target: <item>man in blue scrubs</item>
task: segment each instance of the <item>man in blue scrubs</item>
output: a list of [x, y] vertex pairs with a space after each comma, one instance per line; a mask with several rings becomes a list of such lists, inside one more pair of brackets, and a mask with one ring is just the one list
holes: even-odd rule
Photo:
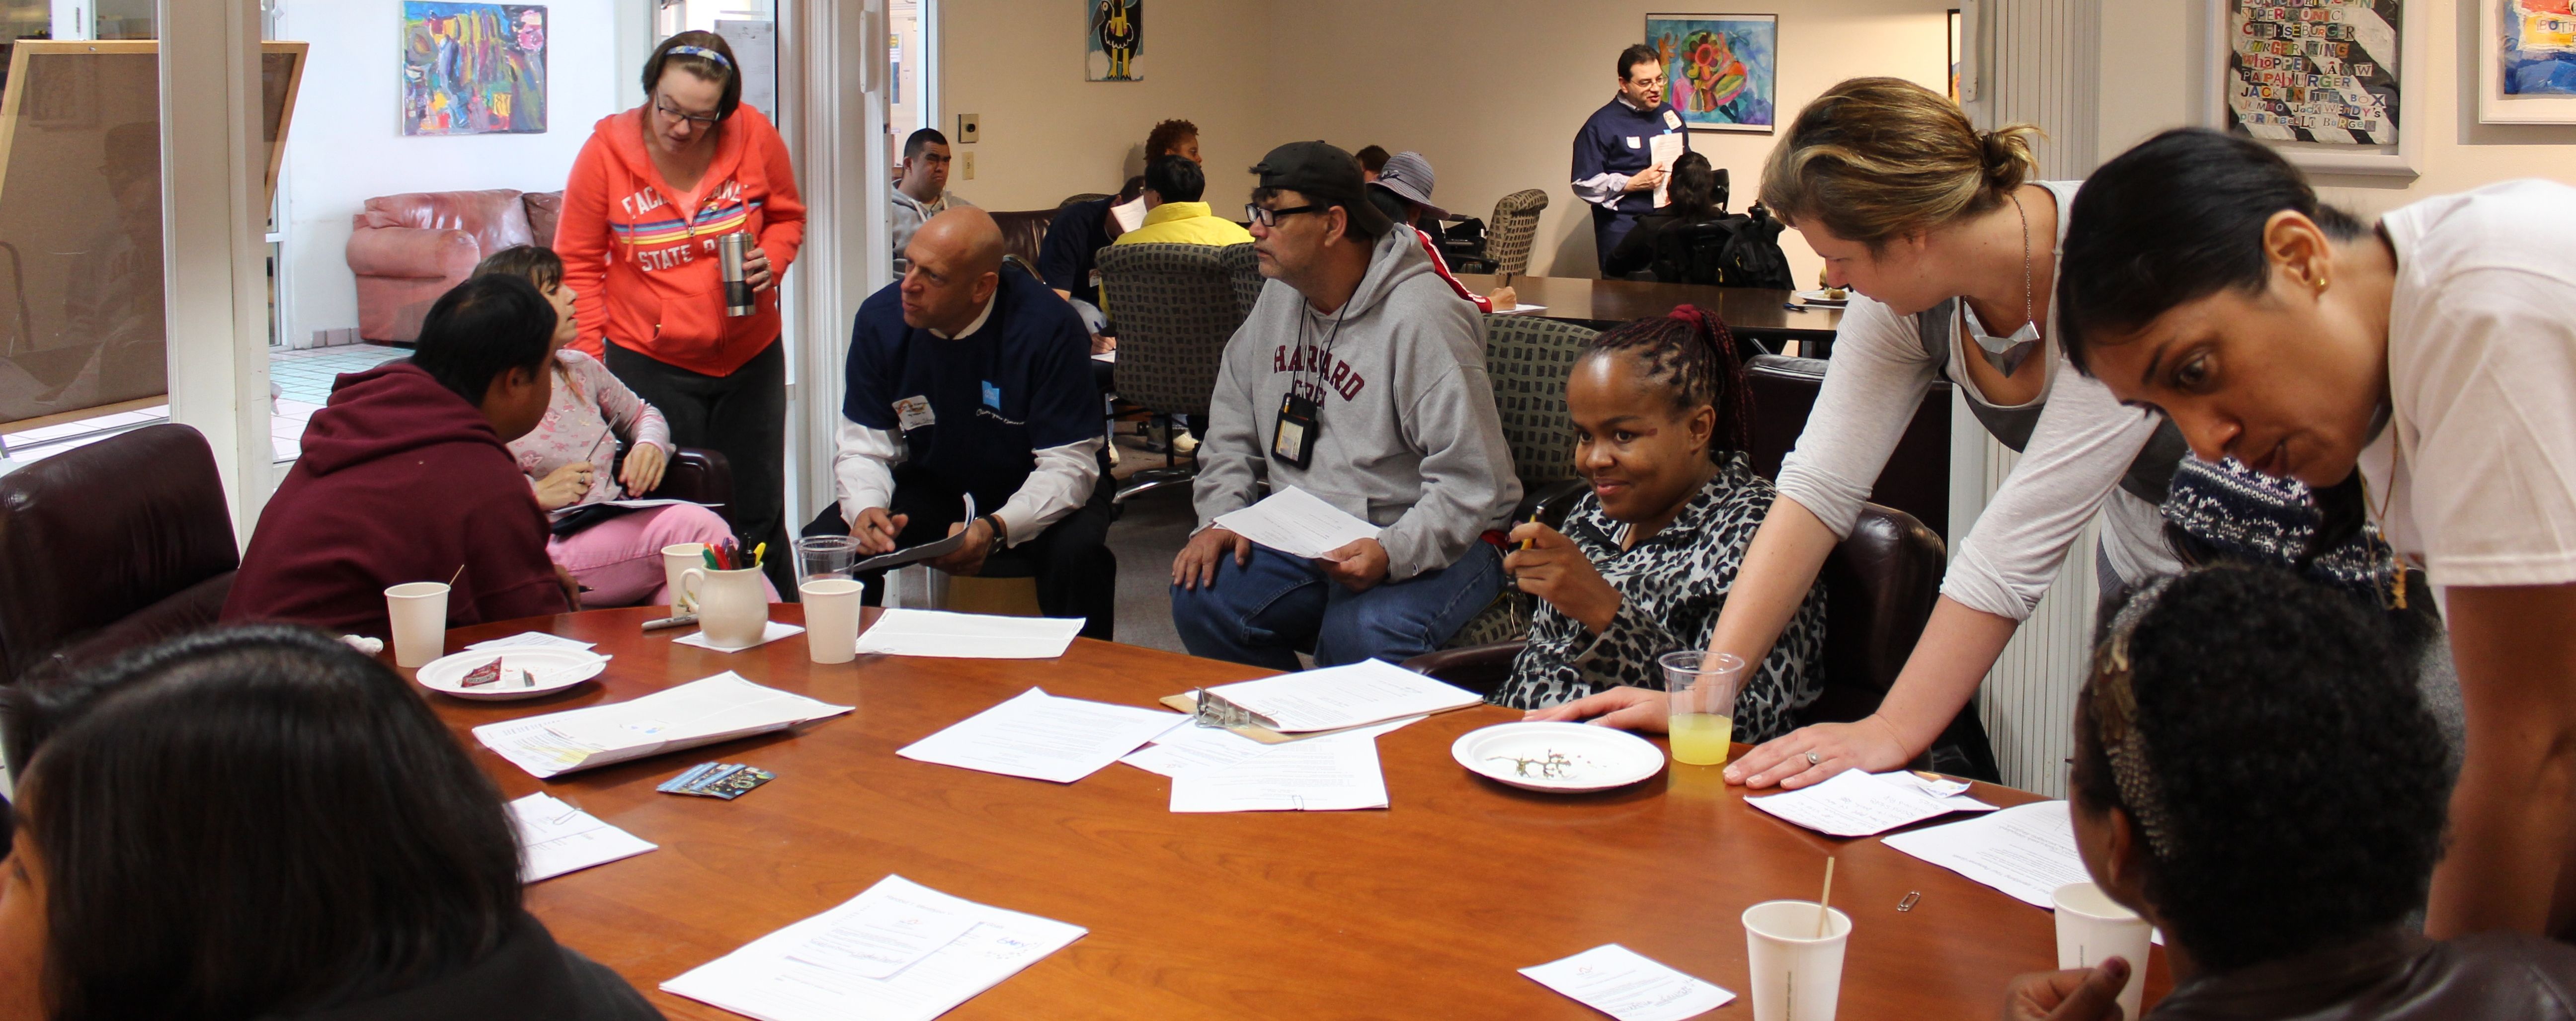
[[[846, 366], [846, 393], [835, 461], [838, 503], [804, 531], [809, 536], [843, 530], [860, 540], [861, 554], [876, 554], [965, 531], [964, 547], [929, 563], [952, 574], [973, 576], [1012, 560], [1035, 576], [1039, 605], [1048, 616], [1086, 618], [1082, 635], [1107, 640], [1113, 635], [1116, 563], [1104, 539], [1113, 515], [1101, 452], [1106, 440], [1098, 396], [1089, 375], [1088, 335], [1071, 307], [1031, 274], [1003, 265], [1003, 236], [988, 213], [968, 207], [933, 215], [910, 240], [905, 278], [870, 297], [857, 314]], [[966, 495], [973, 496], [977, 516], [961, 522]], [[862, 578], [875, 597], [877, 578]]]
[[1576, 196], [1591, 206], [1598, 259], [1604, 264], [1641, 215], [1652, 210], [1654, 190], [1667, 171], [1652, 165], [1652, 137], [1679, 133], [1683, 152], [1689, 149], [1688, 133], [1681, 116], [1665, 99], [1666, 69], [1658, 50], [1641, 44], [1628, 47], [1618, 56], [1618, 95], [1588, 119], [1573, 142], [1572, 183]]

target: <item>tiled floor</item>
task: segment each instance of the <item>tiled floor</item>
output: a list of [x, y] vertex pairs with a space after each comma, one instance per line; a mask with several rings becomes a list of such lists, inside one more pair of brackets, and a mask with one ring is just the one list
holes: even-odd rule
[[[326, 402], [338, 374], [363, 371], [407, 354], [406, 350], [382, 345], [361, 345], [274, 352], [271, 357], [271, 376], [278, 389], [271, 421], [271, 437], [277, 463], [292, 462], [300, 452], [300, 438], [312, 414]], [[0, 436], [11, 460], [23, 464], [106, 438], [134, 427], [168, 420], [168, 407], [164, 405], [54, 425]]]

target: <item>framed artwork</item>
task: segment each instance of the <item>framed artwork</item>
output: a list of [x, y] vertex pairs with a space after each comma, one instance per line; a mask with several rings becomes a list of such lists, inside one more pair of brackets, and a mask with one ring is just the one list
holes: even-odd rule
[[1954, 8], [1947, 11], [1947, 96], [1953, 103], [1961, 102], [1960, 79], [1962, 28], [1962, 11]]
[[1085, 0], [1086, 81], [1142, 81], [1142, 73], [1136, 62], [1142, 51], [1142, 0]]
[[2478, 51], [2479, 119], [2482, 123], [2576, 123], [2576, 15], [2568, 0], [2469, 0], [2481, 4]]
[[2421, 0], [2209, 0], [2207, 47], [2217, 79], [2204, 85], [2201, 118], [2204, 124], [2270, 144], [2290, 162], [2313, 173], [2414, 175], [2419, 154], [2423, 12], [2410, 12]]
[[407, 136], [447, 136], [498, 133], [544, 133], [547, 129], [547, 8], [538, 6], [405, 0], [402, 21], [401, 133]]
[[1648, 14], [1646, 20], [1646, 43], [1657, 50], [1666, 67], [1668, 98], [1689, 129], [1769, 133], [1775, 128], [1776, 105], [1777, 14]]

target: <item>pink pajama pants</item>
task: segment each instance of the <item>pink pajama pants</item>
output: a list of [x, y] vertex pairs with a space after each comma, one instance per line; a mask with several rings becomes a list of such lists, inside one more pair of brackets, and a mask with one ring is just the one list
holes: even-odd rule
[[[719, 543], [732, 536], [732, 531], [718, 514], [703, 506], [682, 504], [641, 510], [615, 517], [567, 537], [549, 539], [548, 555], [590, 590], [581, 596], [584, 608], [671, 604], [661, 550], [668, 545], [693, 542]], [[772, 603], [779, 599], [775, 589], [764, 577], [763, 584]], [[772, 551], [787, 556], [789, 551]]]

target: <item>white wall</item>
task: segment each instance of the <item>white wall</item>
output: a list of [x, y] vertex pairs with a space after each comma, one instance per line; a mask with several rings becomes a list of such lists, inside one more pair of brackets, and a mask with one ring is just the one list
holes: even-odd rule
[[[2478, 125], [2475, 82], [2478, 3], [2451, 0], [2410, 0], [2407, 16], [2425, 18], [2422, 63], [2413, 69], [2422, 100], [2418, 122], [2404, 130], [2419, 132], [2423, 150], [2416, 177], [2317, 176], [2320, 196], [2367, 218], [2417, 200], [2515, 178], [2536, 176], [2576, 183], [2576, 125]], [[2104, 0], [2103, 157], [2107, 159], [2158, 130], [2191, 122], [2189, 69], [2204, 42], [2195, 36], [2190, 3], [2174, 0], [2145, 3]]]
[[[1063, 0], [939, 0], [942, 90], [934, 126], [954, 139], [957, 114], [979, 114], [981, 142], [955, 146], [949, 188], [981, 207], [1000, 210], [1050, 209], [1070, 194], [1115, 191], [1128, 175], [1141, 172], [1141, 146], [1153, 123], [1170, 118], [1190, 119], [1200, 127], [1203, 163], [1210, 169], [1210, 200], [1222, 207], [1238, 198], [1240, 173], [1281, 140], [1267, 113], [1265, 68], [1273, 51], [1262, 30], [1272, 5], [1261, 0], [1194, 0], [1148, 5], [1144, 51], [1137, 58], [1142, 82], [1084, 81], [1084, 5]], [[975, 155], [977, 177], [966, 181], [962, 158]]]
[[344, 256], [352, 218], [370, 197], [412, 192], [510, 188], [527, 191], [559, 191], [595, 120], [624, 107], [619, 95], [639, 88], [623, 81], [641, 58], [619, 60], [620, 19], [643, 21], [641, 0], [553, 0], [549, 3], [548, 130], [540, 134], [405, 138], [398, 129], [401, 0], [281, 0], [277, 37], [311, 43], [281, 183], [290, 294], [282, 333], [291, 345], [309, 344], [315, 331], [356, 327], [355, 283]]
[[[1367, 144], [1420, 151], [1437, 171], [1437, 201], [1482, 218], [1503, 195], [1529, 187], [1549, 194], [1530, 262], [1533, 274], [1584, 277], [1598, 276], [1589, 212], [1570, 192], [1571, 141], [1584, 120], [1616, 92], [1615, 60], [1620, 48], [1643, 39], [1646, 12], [1677, 9], [1668, 2], [1561, 3], [1556, 0], [1498, 0], [1473, 6], [1364, 0], [1308, 0], [1282, 9], [1273, 36], [1282, 47], [1271, 59], [1269, 90], [1277, 140], [1320, 137], [1352, 150]], [[1777, 118], [1784, 123], [1825, 88], [1848, 77], [1894, 74], [1941, 90], [1947, 77], [1947, 0], [1803, 0], [1779, 9]], [[1731, 173], [1732, 210], [1748, 208], [1758, 191], [1761, 166], [1778, 134], [1696, 132], [1691, 145]], [[1793, 231], [1780, 238], [1797, 279], [1812, 279], [1822, 266]]]

